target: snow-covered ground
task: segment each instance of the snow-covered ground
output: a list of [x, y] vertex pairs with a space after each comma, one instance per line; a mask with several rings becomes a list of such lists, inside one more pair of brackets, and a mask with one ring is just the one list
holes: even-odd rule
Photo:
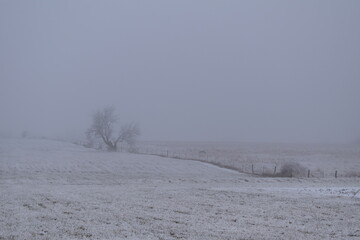
[[68, 143], [44, 140], [16, 139], [0, 139], [0, 239], [360, 239], [360, 178], [304, 178], [259, 178], [199, 162], [133, 154], [104, 152], [88, 149]]

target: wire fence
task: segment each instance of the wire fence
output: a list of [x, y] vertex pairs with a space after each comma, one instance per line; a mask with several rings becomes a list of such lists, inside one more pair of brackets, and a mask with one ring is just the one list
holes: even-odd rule
[[[176, 159], [197, 161], [215, 165], [219, 167], [229, 169], [243, 173], [264, 177], [287, 177], [310, 178], [327, 178], [350, 177], [360, 177], [360, 174], [355, 173], [351, 174], [341, 173], [337, 170], [330, 171], [326, 171], [319, 168], [311, 169], [304, 167], [300, 164], [295, 162], [277, 161], [277, 163], [262, 162], [261, 160], [257, 159], [254, 161], [234, 157], [220, 156], [217, 154], [210, 154], [204, 150], [192, 149], [186, 149], [170, 150], [164, 147], [143, 146], [139, 146], [134, 149], [130, 149], [130, 152], [147, 155], [152, 155], [156, 156]], [[127, 151], [124, 147], [121, 151]]]

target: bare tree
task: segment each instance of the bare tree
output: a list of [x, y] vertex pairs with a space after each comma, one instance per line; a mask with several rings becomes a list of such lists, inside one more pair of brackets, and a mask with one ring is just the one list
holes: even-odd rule
[[135, 144], [136, 137], [140, 135], [140, 131], [138, 125], [133, 123], [122, 126], [116, 135], [115, 135], [117, 120], [115, 113], [115, 107], [107, 107], [103, 109], [96, 112], [93, 116], [93, 121], [91, 126], [86, 132], [88, 139], [91, 139], [92, 137], [99, 138], [105, 143], [109, 151], [116, 151], [119, 142], [125, 142], [131, 145]]

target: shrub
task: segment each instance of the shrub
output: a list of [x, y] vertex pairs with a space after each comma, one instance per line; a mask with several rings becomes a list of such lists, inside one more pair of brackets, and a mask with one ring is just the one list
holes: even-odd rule
[[280, 177], [301, 177], [306, 175], [306, 168], [301, 165], [298, 163], [284, 163], [286, 164], [282, 165], [280, 172]]
[[304, 167], [298, 163], [284, 163], [280, 169], [280, 172], [274, 174], [270, 173], [263, 173], [262, 176], [267, 177], [302, 177], [306, 176], [307, 172], [305, 167]]

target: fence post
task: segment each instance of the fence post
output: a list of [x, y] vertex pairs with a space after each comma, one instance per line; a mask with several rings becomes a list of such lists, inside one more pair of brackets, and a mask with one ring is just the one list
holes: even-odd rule
[[252, 174], [254, 174], [254, 165], [252, 163]]
[[337, 169], [335, 172], [335, 178], [337, 178]]
[[307, 176], [309, 179], [310, 175], [310, 169], [308, 169], [308, 173]]
[[274, 168], [274, 174], [276, 174], [276, 165]]

